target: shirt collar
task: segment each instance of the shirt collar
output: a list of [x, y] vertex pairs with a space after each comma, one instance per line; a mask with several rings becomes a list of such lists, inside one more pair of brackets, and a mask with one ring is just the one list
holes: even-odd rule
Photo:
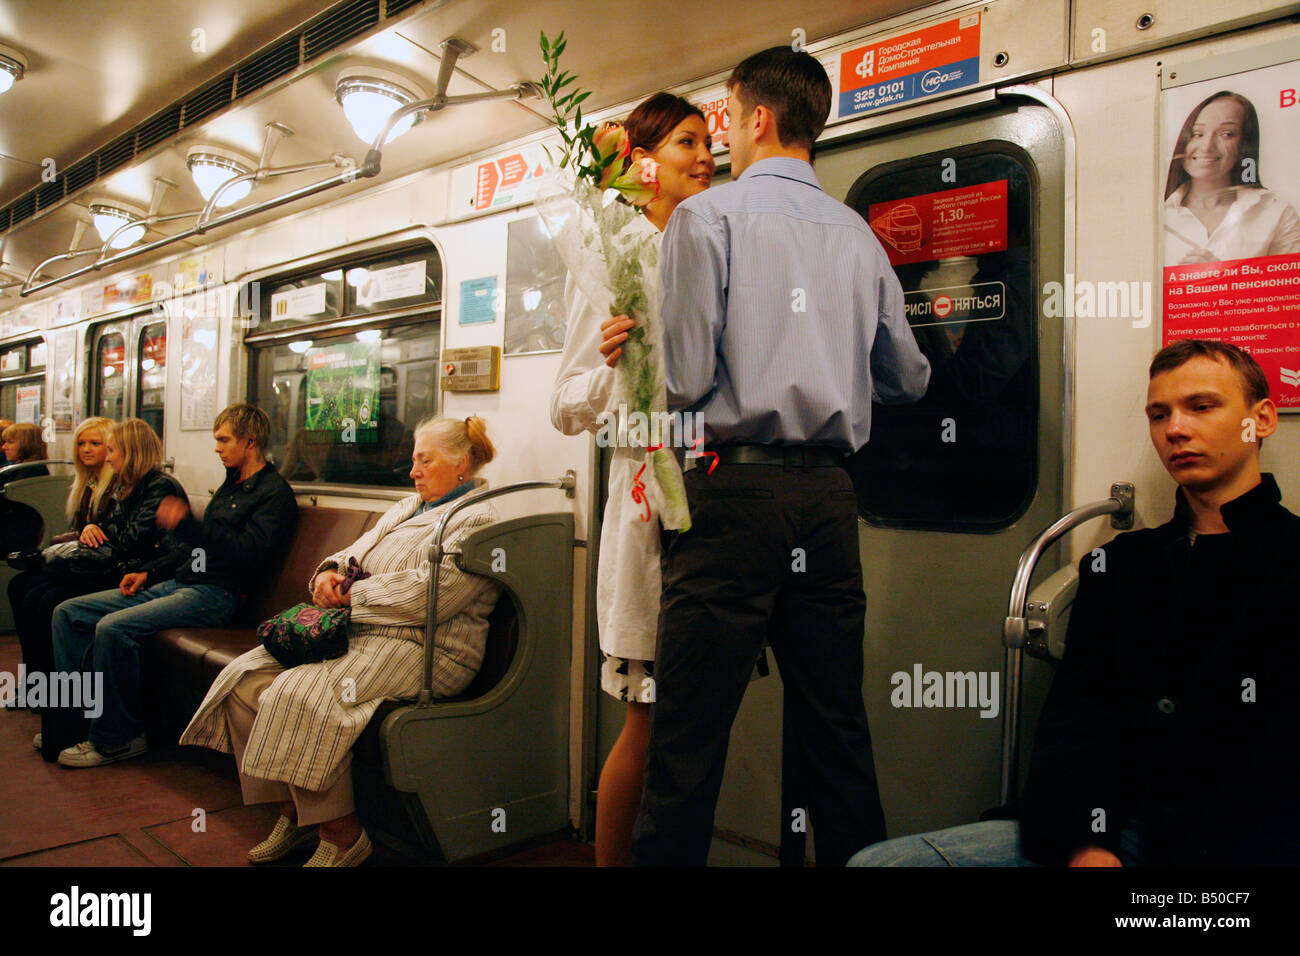
[[737, 181], [742, 181], [752, 176], [773, 176], [789, 179], [809, 185], [820, 190], [821, 186], [810, 163], [790, 157], [770, 157], [753, 162], [741, 175]]
[[[1239, 186], [1235, 189], [1234, 204], [1244, 210], [1262, 201], [1264, 196], [1264, 189], [1255, 187]], [[1165, 201], [1167, 210], [1184, 208], [1183, 201], [1189, 188], [1189, 183], [1183, 183]]]
[[[1275, 525], [1276, 511], [1282, 496], [1274, 477], [1271, 473], [1263, 473], [1259, 484], [1241, 496], [1220, 506], [1220, 513], [1230, 532], [1249, 532]], [[1173, 522], [1184, 530], [1192, 524], [1192, 512], [1180, 487], [1176, 492], [1176, 506]]]

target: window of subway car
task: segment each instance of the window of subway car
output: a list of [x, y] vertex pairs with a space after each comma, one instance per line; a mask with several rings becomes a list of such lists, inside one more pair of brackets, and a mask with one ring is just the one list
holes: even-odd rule
[[311, 273], [261, 281], [260, 305], [251, 312], [260, 319], [244, 338], [249, 351], [249, 399], [268, 413], [272, 426], [270, 448], [273, 464], [294, 484], [408, 487], [415, 424], [438, 409], [442, 271], [437, 252], [427, 245], [319, 267]]

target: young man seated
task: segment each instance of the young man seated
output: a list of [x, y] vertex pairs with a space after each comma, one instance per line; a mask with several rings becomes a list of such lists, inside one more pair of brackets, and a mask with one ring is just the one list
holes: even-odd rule
[[1260, 442], [1278, 427], [1264, 372], [1246, 352], [1218, 341], [1188, 340], [1169, 345], [1152, 360], [1146, 410], [1153, 446], [1178, 485], [1174, 517], [1161, 527], [1125, 533], [1082, 559], [1065, 652], [1040, 719], [1019, 821], [994, 821], [882, 842], [857, 853], [850, 865], [1239, 865], [1300, 863], [1300, 701], [1292, 686], [1300, 661], [1300, 642], [1292, 608], [1300, 588], [1300, 519], [1282, 507], [1275, 479], [1259, 470]]
[[202, 522], [193, 517], [187, 504], [179, 498], [166, 498], [157, 509], [157, 523], [176, 537], [179, 546], [150, 571], [125, 575], [119, 588], [65, 601], [55, 610], [53, 622], [55, 665], [60, 672], [80, 672], [90, 651], [90, 669], [103, 674], [102, 713], [90, 724], [89, 739], [61, 751], [58, 764], [73, 768], [92, 767], [136, 756], [146, 751], [141, 718], [139, 640], [157, 631], [181, 627], [221, 627], [231, 619], [242, 597], [288, 545], [297, 520], [297, 504], [290, 486], [264, 459], [271, 425], [265, 411], [240, 403], [222, 410], [214, 422], [215, 449], [226, 471], [226, 479], [207, 506]]

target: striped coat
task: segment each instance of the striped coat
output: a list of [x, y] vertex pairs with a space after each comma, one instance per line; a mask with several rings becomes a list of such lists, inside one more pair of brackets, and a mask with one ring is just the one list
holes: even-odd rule
[[[262, 670], [282, 671], [262, 696], [241, 769], [245, 774], [320, 792], [333, 784], [346, 765], [347, 754], [383, 700], [413, 698], [421, 690], [430, 547], [435, 524], [450, 504], [416, 515], [423, 502], [414, 494], [398, 502], [355, 543], [322, 561], [314, 574], [355, 557], [371, 577], [353, 584], [349, 650], [340, 658], [283, 670], [263, 647], [252, 649], [230, 663], [219, 675], [182, 736], [180, 742], [233, 753], [221, 703], [246, 673]], [[449, 555], [442, 560], [433, 680], [435, 695], [448, 697], [466, 688], [482, 664], [488, 627], [487, 618], [499, 594], [499, 586], [487, 578], [462, 572]], [[485, 503], [458, 513], [444, 534], [444, 548], [456, 551], [466, 534], [496, 519], [490, 504]]]

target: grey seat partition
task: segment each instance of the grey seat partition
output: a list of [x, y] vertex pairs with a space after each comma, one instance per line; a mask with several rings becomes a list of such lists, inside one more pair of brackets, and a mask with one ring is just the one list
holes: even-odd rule
[[517, 647], [503, 678], [477, 699], [432, 700], [398, 708], [385, 719], [379, 732], [385, 781], [393, 788], [414, 795], [429, 826], [419, 828], [437, 844], [425, 847], [450, 863], [564, 828], [568, 822], [569, 747], [568, 742], [574, 520], [571, 513], [549, 513], [504, 521], [479, 529], [466, 539], [456, 560], [462, 570], [491, 578], [502, 585], [501, 601], [513, 601], [518, 625]]
[[[41, 516], [43, 527], [39, 547], [48, 546], [51, 537], [67, 529], [69, 523], [65, 511], [67, 498], [73, 479], [72, 475], [48, 475], [26, 478], [13, 478], [0, 491], [9, 501], [30, 507]], [[0, 554], [0, 630], [11, 630], [14, 626], [12, 611], [8, 597], [8, 584], [19, 572], [8, 566]]]

